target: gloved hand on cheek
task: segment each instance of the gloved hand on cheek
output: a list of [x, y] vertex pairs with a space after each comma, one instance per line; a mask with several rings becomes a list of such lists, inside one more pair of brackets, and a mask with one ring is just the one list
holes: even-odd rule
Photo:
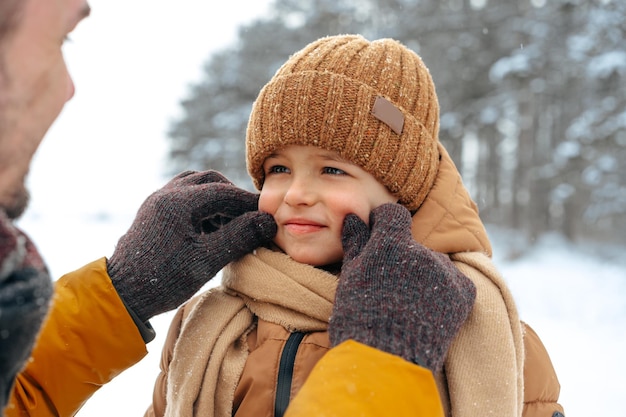
[[374, 209], [370, 217], [370, 228], [356, 215], [348, 215], [344, 223], [343, 236], [344, 258], [333, 311], [329, 326], [330, 339], [333, 345], [352, 339], [403, 358], [437, 372], [442, 368], [449, 346], [471, 311], [476, 295], [475, 285], [458, 270], [447, 256], [433, 251], [414, 241], [411, 235], [411, 216], [408, 210], [399, 204], [388, 203]]
[[276, 233], [276, 223], [271, 215], [258, 211], [258, 195], [238, 188], [216, 171], [197, 172], [187, 171], [178, 175], [162, 188], [154, 193], [144, 202], [128, 232], [120, 239], [113, 254], [108, 262], [108, 271], [114, 285], [126, 305], [144, 322], [153, 316], [176, 308], [191, 297], [226, 265], [270, 241]]

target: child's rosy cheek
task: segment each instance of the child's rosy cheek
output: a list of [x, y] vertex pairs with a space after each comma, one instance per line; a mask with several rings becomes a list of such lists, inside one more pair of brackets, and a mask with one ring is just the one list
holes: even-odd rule
[[261, 211], [266, 212], [274, 216], [280, 204], [281, 198], [276, 192], [267, 191], [263, 189], [260, 194], [258, 204], [258, 210]]

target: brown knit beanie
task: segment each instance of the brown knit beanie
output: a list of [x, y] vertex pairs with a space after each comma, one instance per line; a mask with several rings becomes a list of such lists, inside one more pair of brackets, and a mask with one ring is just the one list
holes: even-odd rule
[[413, 211], [420, 207], [433, 184], [438, 169], [439, 155], [437, 147], [439, 124], [439, 107], [434, 84], [427, 68], [419, 56], [395, 40], [383, 39], [371, 42], [359, 35], [340, 35], [321, 38], [295, 54], [281, 67], [261, 91], [253, 106], [247, 130], [246, 147], [248, 171], [256, 187], [261, 190], [264, 180], [263, 163], [272, 152], [290, 145], [310, 145], [337, 152], [343, 158], [363, 168], [389, 189], [405, 207]]

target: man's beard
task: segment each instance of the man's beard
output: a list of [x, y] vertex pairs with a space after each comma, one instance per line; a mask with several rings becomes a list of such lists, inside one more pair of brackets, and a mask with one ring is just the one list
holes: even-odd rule
[[[17, 184], [14, 190], [10, 190], [10, 195], [8, 199], [4, 204], [0, 203], [0, 209], [4, 210], [6, 214], [9, 218], [14, 220], [19, 218], [23, 214], [27, 207], [30, 200], [30, 194], [25, 185], [25, 180]], [[0, 138], [8, 134], [8, 122], [6, 114], [8, 106], [6, 101], [6, 97], [0, 96]], [[9, 91], [6, 80], [6, 76], [4, 72], [2, 51], [0, 48], [0, 90], [3, 89]]]
[[13, 195], [10, 201], [3, 207], [1, 207], [5, 212], [9, 219], [15, 220], [19, 218], [25, 211], [28, 206], [30, 199], [30, 194], [24, 185], [25, 184], [20, 184]]

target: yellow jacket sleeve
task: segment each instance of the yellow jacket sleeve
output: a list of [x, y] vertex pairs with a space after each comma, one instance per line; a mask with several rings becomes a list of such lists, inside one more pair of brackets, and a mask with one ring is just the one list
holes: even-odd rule
[[8, 405], [5, 410], [5, 417], [39, 417], [58, 416], [63, 417], [75, 415], [87, 399], [102, 386], [147, 355], [146, 347], [138, 329], [112, 284], [106, 268], [106, 259], [102, 258], [58, 279], [55, 285], [55, 291], [51, 309], [42, 328], [31, 357], [23, 371], [19, 374]]
[[350, 340], [332, 349], [318, 362], [287, 410], [285, 417], [321, 416], [388, 416], [401, 417], [406, 416], [439, 417], [444, 415], [437, 387], [431, 371], [409, 362], [399, 357]]

